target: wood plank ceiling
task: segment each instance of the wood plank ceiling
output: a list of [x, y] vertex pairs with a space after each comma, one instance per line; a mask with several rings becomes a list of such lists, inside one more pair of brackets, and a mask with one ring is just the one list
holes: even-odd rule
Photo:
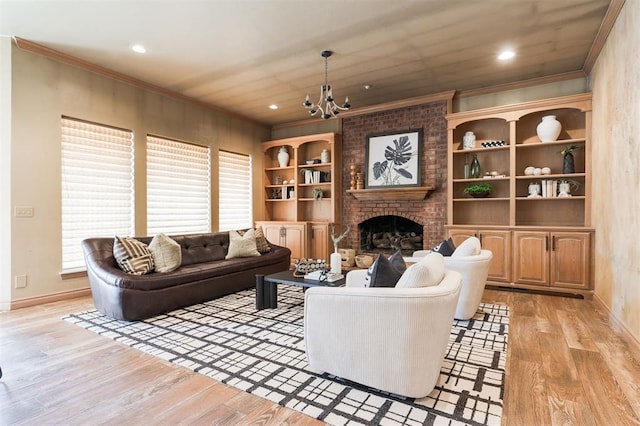
[[[59, 52], [269, 125], [297, 121], [309, 118], [301, 103], [308, 92], [315, 101], [324, 78], [324, 61], [319, 52], [326, 48], [335, 52], [329, 60], [329, 81], [339, 102], [347, 95], [355, 108], [452, 90], [468, 90], [584, 70], [610, 4], [622, 4], [620, 0], [420, 0], [415, 1], [361, 0], [324, 1], [300, 0], [133, 1], [119, 2], [102, 0], [87, 2], [53, 0], [46, 2], [0, 0], [0, 35], [18, 37]], [[517, 57], [505, 62], [496, 61], [497, 54], [504, 48], [514, 48]], [[130, 51], [132, 43], [143, 43], [149, 51], [144, 56]], [[276, 111], [267, 108], [272, 103], [280, 106]]]

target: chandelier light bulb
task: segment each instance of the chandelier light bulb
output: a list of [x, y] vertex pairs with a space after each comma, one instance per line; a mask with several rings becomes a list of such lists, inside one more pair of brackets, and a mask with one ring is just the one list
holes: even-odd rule
[[308, 93], [303, 105], [308, 111], [308, 113], [312, 116], [319, 112], [321, 117], [326, 120], [334, 116], [336, 116], [342, 111], [348, 110], [351, 106], [348, 101], [348, 97], [346, 97], [345, 102], [341, 107], [335, 103], [331, 87], [328, 83], [328, 58], [332, 55], [332, 51], [325, 50], [321, 52], [321, 56], [325, 59], [325, 79], [324, 84], [320, 86], [320, 95], [317, 102], [315, 104], [311, 102]]

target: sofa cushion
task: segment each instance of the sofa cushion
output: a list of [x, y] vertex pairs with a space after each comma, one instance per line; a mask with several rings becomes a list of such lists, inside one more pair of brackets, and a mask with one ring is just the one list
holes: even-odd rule
[[119, 267], [126, 273], [137, 275], [142, 275], [152, 271], [154, 267], [153, 257], [146, 244], [130, 237], [122, 237], [116, 236], [113, 245], [113, 254]]
[[266, 253], [270, 251], [272, 249], [271, 248], [264, 234], [264, 232], [262, 226], [258, 226], [255, 231], [256, 245], [258, 252], [262, 253]]
[[456, 248], [451, 238], [444, 240], [437, 246], [432, 249], [432, 252], [436, 252], [441, 254], [444, 256], [451, 256], [455, 250]]
[[238, 232], [233, 230], [229, 231], [229, 245], [228, 252], [224, 259], [229, 259], [241, 257], [246, 257], [261, 256], [260, 252], [258, 252], [256, 244], [255, 231], [254, 229], [250, 229], [241, 236]]
[[398, 251], [387, 259], [383, 254], [379, 254], [370, 268], [368, 269], [365, 281], [365, 287], [394, 287], [404, 271], [406, 270], [406, 265], [403, 257], [400, 251]]
[[442, 280], [445, 274], [445, 270], [444, 259], [442, 255], [438, 253], [431, 253], [419, 261], [408, 268], [402, 275], [396, 284], [396, 288], [413, 288], [428, 287], [438, 285]]
[[182, 258], [182, 252], [180, 244], [164, 234], [160, 233], [153, 238], [148, 247], [154, 261], [154, 268], [156, 272], [170, 272], [180, 267]]
[[476, 255], [480, 254], [481, 250], [481, 245], [480, 240], [476, 237], [469, 237], [458, 246], [455, 250], [451, 257], [459, 257]]

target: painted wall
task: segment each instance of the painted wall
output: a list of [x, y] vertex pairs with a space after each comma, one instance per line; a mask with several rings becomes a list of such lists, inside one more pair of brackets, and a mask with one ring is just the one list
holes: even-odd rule
[[12, 209], [11, 204], [11, 101], [11, 40], [6, 37], [0, 37], [0, 310], [8, 309], [11, 292], [11, 213]]
[[640, 235], [640, 166], [640, 28], [637, 24], [640, 20], [640, 1], [627, 1], [624, 6], [590, 75], [590, 83], [593, 94], [593, 122], [592, 126], [593, 152], [593, 192], [592, 215], [596, 231], [595, 293], [636, 339], [640, 342], [640, 245], [637, 240]]
[[[270, 129], [221, 114], [185, 101], [175, 99], [22, 50], [14, 46], [12, 50], [11, 87], [12, 93], [10, 149], [11, 153], [11, 206], [32, 206], [35, 214], [32, 218], [11, 218], [11, 271], [2, 270], [2, 295], [6, 295], [6, 285], [11, 288], [11, 301], [77, 290], [88, 287], [86, 278], [62, 280], [59, 275], [61, 267], [61, 247], [60, 116], [64, 115], [133, 130], [136, 139], [135, 152], [136, 235], [146, 235], [146, 198], [145, 137], [148, 133], [210, 146], [212, 158], [212, 229], [217, 230], [218, 191], [216, 158], [219, 149], [253, 155], [254, 161], [254, 175], [259, 179], [262, 175], [262, 154], [260, 142], [270, 139]], [[255, 207], [254, 216], [257, 221], [263, 217], [262, 188], [257, 184], [254, 189]], [[28, 275], [28, 284], [26, 288], [16, 290], [12, 284], [15, 275]]]

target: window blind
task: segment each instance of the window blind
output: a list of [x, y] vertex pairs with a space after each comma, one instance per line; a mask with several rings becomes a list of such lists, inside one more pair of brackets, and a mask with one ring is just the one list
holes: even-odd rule
[[62, 198], [62, 272], [69, 272], [85, 269], [85, 264], [81, 244], [82, 239], [92, 237], [113, 237], [117, 235], [132, 235], [134, 225], [133, 132], [65, 117], [61, 118], [61, 140], [62, 156], [61, 160]]
[[253, 227], [252, 184], [252, 176], [251, 157], [248, 155], [239, 154], [223, 151], [219, 151], [219, 230], [224, 231]]
[[205, 232], [210, 232], [210, 148], [191, 144], [147, 135], [147, 235], [155, 235], [161, 232], [168, 234], [181, 234]]

